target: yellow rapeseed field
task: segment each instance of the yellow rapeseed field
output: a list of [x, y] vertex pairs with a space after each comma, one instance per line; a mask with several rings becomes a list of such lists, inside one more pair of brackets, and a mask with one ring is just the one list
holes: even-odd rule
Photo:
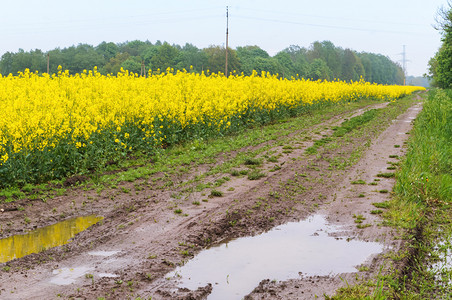
[[[27, 70], [19, 75], [0, 76], [0, 175], [13, 172], [13, 168], [30, 168], [31, 164], [42, 164], [48, 166], [40, 171], [51, 177], [48, 173], [56, 172], [55, 176], [78, 170], [70, 160], [78, 160], [88, 155], [108, 156], [109, 153], [151, 148], [182, 141], [191, 137], [225, 133], [252, 122], [261, 123], [317, 105], [364, 99], [395, 99], [423, 88], [402, 86], [386, 86], [362, 82], [330, 82], [279, 78], [266, 73], [249, 76], [232, 75], [228, 78], [221, 75], [209, 75], [184, 72], [170, 72], [142, 77], [124, 70], [115, 76], [100, 74], [95, 70], [74, 75], [61, 71], [54, 75], [33, 73]], [[19, 179], [23, 175], [15, 174]]]

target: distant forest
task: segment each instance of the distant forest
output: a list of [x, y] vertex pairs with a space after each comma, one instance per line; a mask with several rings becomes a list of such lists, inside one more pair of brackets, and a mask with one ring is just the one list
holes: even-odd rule
[[[51, 74], [56, 73], [59, 65], [72, 74], [90, 70], [97, 66], [100, 73], [116, 75], [122, 68], [138, 74], [152, 70], [152, 72], [165, 71], [168, 67], [177, 70], [191, 70], [195, 72], [225, 72], [225, 47], [213, 46], [201, 49], [188, 43], [183, 46], [158, 41], [154, 44], [148, 41], [134, 41], [121, 43], [103, 42], [96, 46], [81, 44], [62, 49], [58, 48], [45, 52], [38, 49], [27, 52], [21, 49], [17, 53], [7, 52], [2, 55], [0, 62], [0, 73], [4, 75], [13, 74], [27, 69], [41, 73], [47, 72], [47, 55], [49, 59], [49, 70]], [[254, 69], [259, 73], [265, 71], [287, 78], [296, 77], [301, 78], [335, 80], [359, 80], [361, 76], [367, 81], [383, 84], [403, 84], [404, 76], [402, 68], [387, 57], [380, 54], [361, 52], [337, 47], [330, 41], [315, 42], [308, 48], [291, 46], [272, 56], [258, 46], [246, 46], [228, 50], [228, 70], [250, 75]]]

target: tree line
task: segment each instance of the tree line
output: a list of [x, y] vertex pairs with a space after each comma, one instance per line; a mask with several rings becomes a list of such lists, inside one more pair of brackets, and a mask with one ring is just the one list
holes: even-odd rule
[[452, 1], [448, 1], [448, 5], [439, 9], [437, 15], [437, 23], [435, 28], [441, 32], [442, 38], [441, 37], [442, 44], [440, 48], [433, 58], [430, 59], [429, 64], [429, 74], [432, 79], [432, 85], [441, 88], [452, 88]]
[[[188, 43], [183, 46], [158, 41], [154, 43], [136, 40], [122, 43], [103, 42], [96, 46], [81, 44], [62, 49], [58, 48], [45, 52], [38, 49], [29, 51], [7, 52], [2, 55], [0, 62], [0, 73], [4, 75], [14, 74], [27, 68], [40, 73], [47, 72], [47, 60], [49, 60], [49, 73], [56, 73], [60, 64], [64, 70], [68, 70], [71, 74], [78, 73], [98, 67], [98, 71], [103, 74], [117, 74], [121, 68], [140, 74], [147, 73], [150, 69], [154, 72], [164, 71], [168, 68], [198, 72], [213, 73], [224, 72], [226, 51], [225, 47], [213, 46], [201, 49]], [[254, 69], [259, 73], [265, 71], [287, 78], [307, 78], [315, 80], [359, 80], [362, 76], [366, 81], [382, 84], [404, 84], [404, 74], [400, 65], [392, 61], [388, 57], [378, 54], [354, 51], [337, 47], [330, 41], [317, 42], [306, 48], [293, 45], [271, 56], [264, 50], [257, 46], [245, 46], [234, 49], [228, 48], [228, 70], [250, 75]]]

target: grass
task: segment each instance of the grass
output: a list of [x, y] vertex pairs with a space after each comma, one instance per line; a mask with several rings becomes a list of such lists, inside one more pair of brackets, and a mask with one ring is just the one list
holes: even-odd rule
[[213, 189], [212, 191], [211, 189], [210, 195], [213, 197], [221, 197], [223, 196], [223, 192], [219, 191], [215, 189]]
[[383, 202], [373, 203], [371, 204], [377, 208], [382, 208], [386, 209], [390, 207], [390, 202], [387, 201]]
[[341, 137], [355, 129], [369, 122], [376, 117], [378, 113], [378, 109], [372, 109], [367, 111], [363, 114], [352, 118], [343, 122], [340, 127], [336, 127], [332, 129], [336, 131], [334, 132], [333, 136], [337, 137]]
[[245, 165], [255, 166], [259, 166], [262, 165], [262, 159], [250, 158], [246, 158], [244, 162]]
[[376, 175], [377, 177], [386, 178], [391, 178], [395, 177], [395, 173], [388, 172], [386, 173], [379, 173]]
[[319, 148], [324, 146], [332, 141], [333, 141], [333, 137], [342, 137], [346, 134], [352, 131], [369, 122], [376, 117], [378, 113], [378, 109], [372, 109], [367, 111], [363, 114], [359, 116], [354, 117], [349, 120], [344, 121], [341, 125], [333, 128], [334, 132], [332, 137], [324, 137], [320, 139], [315, 141], [313, 146], [309, 147], [305, 150], [305, 153], [311, 155], [317, 153]]
[[248, 179], [251, 180], [257, 180], [267, 176], [266, 174], [258, 170], [255, 170], [251, 172], [248, 175]]
[[363, 180], [354, 180], [356, 181], [351, 181], [351, 184], [358, 184], [363, 185], [367, 183]]

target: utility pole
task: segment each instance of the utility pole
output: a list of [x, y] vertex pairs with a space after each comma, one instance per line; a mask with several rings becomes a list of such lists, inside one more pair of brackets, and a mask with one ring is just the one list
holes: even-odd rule
[[399, 54], [402, 55], [402, 61], [401, 59], [402, 65], [402, 67], [404, 75], [404, 85], [406, 85], [406, 79], [407, 73], [406, 69], [407, 63], [409, 60], [407, 60], [406, 55], [406, 45], [403, 45], [403, 52]]
[[228, 5], [226, 8], [226, 17], [227, 21], [226, 28], [226, 46], [225, 63], [225, 73], [226, 79], [228, 76]]

